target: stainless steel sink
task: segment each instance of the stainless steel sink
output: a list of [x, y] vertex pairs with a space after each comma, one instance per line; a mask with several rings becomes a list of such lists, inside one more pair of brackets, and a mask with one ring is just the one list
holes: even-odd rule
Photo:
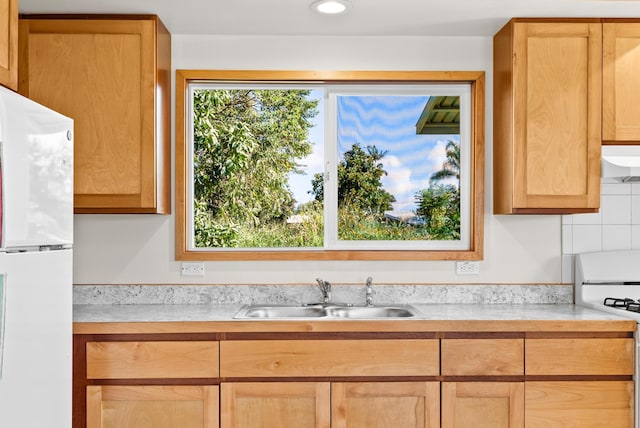
[[233, 318], [266, 318], [270, 319], [275, 318], [314, 318], [326, 316], [326, 310], [321, 306], [281, 306], [275, 305], [271, 306], [259, 305], [244, 306]]
[[394, 319], [423, 318], [423, 315], [413, 307], [409, 305], [371, 306], [357, 306], [349, 307], [333, 305], [296, 306], [274, 305], [246, 305], [239, 310], [234, 316], [235, 319], [303, 319], [307, 318], [314, 319]]
[[409, 318], [418, 316], [417, 312], [414, 308], [407, 306], [372, 306], [368, 307], [331, 307], [326, 309], [329, 316], [339, 318], [366, 319], [391, 318]]

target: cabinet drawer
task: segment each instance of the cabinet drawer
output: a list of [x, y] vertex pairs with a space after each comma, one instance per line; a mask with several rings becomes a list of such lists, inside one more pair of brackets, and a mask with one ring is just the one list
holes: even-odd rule
[[220, 347], [220, 377], [294, 377], [339, 376], [437, 376], [439, 372], [439, 342], [435, 339], [415, 340], [274, 340], [266, 341], [254, 340], [221, 342]]
[[87, 379], [117, 379], [132, 378], [136, 379], [151, 378], [209, 378], [218, 377], [218, 364], [219, 346], [217, 341], [171, 341], [155, 342], [90, 342], [86, 344]]
[[634, 339], [621, 338], [591, 339], [527, 339], [525, 353], [525, 375], [632, 375], [634, 371]]
[[524, 339], [443, 339], [441, 343], [442, 351], [442, 375], [449, 376], [491, 376], [524, 375]]

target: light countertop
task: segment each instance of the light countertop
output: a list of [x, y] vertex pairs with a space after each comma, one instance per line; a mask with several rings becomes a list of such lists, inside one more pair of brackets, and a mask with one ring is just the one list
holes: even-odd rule
[[481, 305], [423, 304], [413, 304], [425, 317], [397, 320], [296, 319], [292, 320], [236, 320], [232, 318], [242, 305], [231, 304], [140, 304], [136, 305], [73, 305], [74, 333], [91, 334], [143, 333], [173, 333], [240, 331], [254, 332], [275, 331], [319, 331], [323, 332], [340, 331], [396, 332], [419, 331], [541, 331], [634, 331], [636, 325], [635, 321], [609, 313], [570, 304], [485, 304]]

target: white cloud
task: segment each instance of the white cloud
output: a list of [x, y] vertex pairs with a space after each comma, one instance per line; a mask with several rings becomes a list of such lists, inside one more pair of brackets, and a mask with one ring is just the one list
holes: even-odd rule
[[384, 168], [388, 175], [382, 177], [383, 188], [396, 197], [396, 203], [394, 203], [394, 209], [399, 210], [411, 209], [415, 208], [414, 200], [413, 196], [419, 187], [419, 183], [416, 183], [412, 178], [411, 169], [403, 166], [402, 162], [398, 157], [387, 155], [384, 159]]

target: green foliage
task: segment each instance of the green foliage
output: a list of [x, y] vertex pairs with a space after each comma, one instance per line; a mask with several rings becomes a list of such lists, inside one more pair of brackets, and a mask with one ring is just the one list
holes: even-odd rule
[[438, 182], [451, 177], [460, 178], [460, 148], [459, 144], [449, 140], [446, 147], [446, 159], [443, 164], [442, 169], [432, 174], [429, 187], [416, 193], [415, 197], [418, 205], [416, 214], [427, 221], [426, 229], [430, 239], [439, 240], [460, 240], [460, 193], [459, 186], [439, 184]]
[[387, 152], [378, 150], [375, 146], [367, 146], [365, 152], [356, 142], [352, 148], [344, 153], [344, 158], [338, 166], [338, 207], [348, 204], [355, 210], [382, 215], [384, 211], [392, 209], [391, 203], [395, 201], [395, 197], [382, 188], [381, 177], [387, 173], [383, 168], [383, 164], [379, 162]]
[[448, 240], [453, 240], [460, 239], [460, 195], [459, 190], [456, 186], [432, 184], [429, 188], [422, 190], [415, 195], [418, 203], [417, 215], [421, 216], [427, 220], [427, 232], [431, 239]]
[[427, 234], [425, 228], [418, 226], [414, 226], [404, 223], [399, 222], [385, 221], [380, 215], [368, 214], [364, 214], [357, 210], [352, 208], [348, 203], [339, 208], [338, 219], [338, 239], [343, 240], [387, 240], [391, 241], [404, 240], [422, 240], [427, 238]]
[[195, 243], [196, 247], [232, 247], [236, 246], [238, 242], [239, 228], [234, 225], [229, 225], [223, 224], [213, 221], [211, 213], [207, 211], [204, 203], [201, 201], [195, 203], [194, 216], [194, 227], [197, 232], [195, 236]]
[[[357, 143], [352, 145], [351, 149], [344, 153], [344, 157], [338, 165], [338, 204], [339, 208], [348, 206], [350, 210], [358, 213], [367, 214], [381, 215], [386, 211], [392, 209], [391, 203], [395, 202], [395, 198], [383, 188], [381, 179], [386, 173], [380, 160], [385, 156], [386, 151], [381, 151], [374, 146], [366, 146], [366, 153]], [[316, 174], [313, 179], [311, 192], [314, 196], [316, 201], [322, 201], [324, 197], [324, 182], [322, 174]]]
[[314, 204], [297, 213], [305, 220], [300, 223], [288, 224], [283, 221], [270, 223], [259, 227], [253, 226], [248, 226], [242, 229], [237, 246], [241, 248], [271, 248], [294, 247], [319, 247], [323, 246], [324, 239], [324, 232], [323, 211], [321, 206]]
[[295, 201], [290, 190], [287, 177], [289, 173], [299, 171], [298, 160], [311, 153], [312, 146], [307, 137], [309, 128], [313, 126], [311, 120], [317, 113], [317, 101], [308, 99], [309, 90], [254, 90], [248, 89], [228, 90], [194, 90], [194, 190], [196, 217], [195, 227], [196, 245], [221, 247], [236, 246], [237, 231], [238, 225], [262, 226], [286, 219], [293, 211]]

